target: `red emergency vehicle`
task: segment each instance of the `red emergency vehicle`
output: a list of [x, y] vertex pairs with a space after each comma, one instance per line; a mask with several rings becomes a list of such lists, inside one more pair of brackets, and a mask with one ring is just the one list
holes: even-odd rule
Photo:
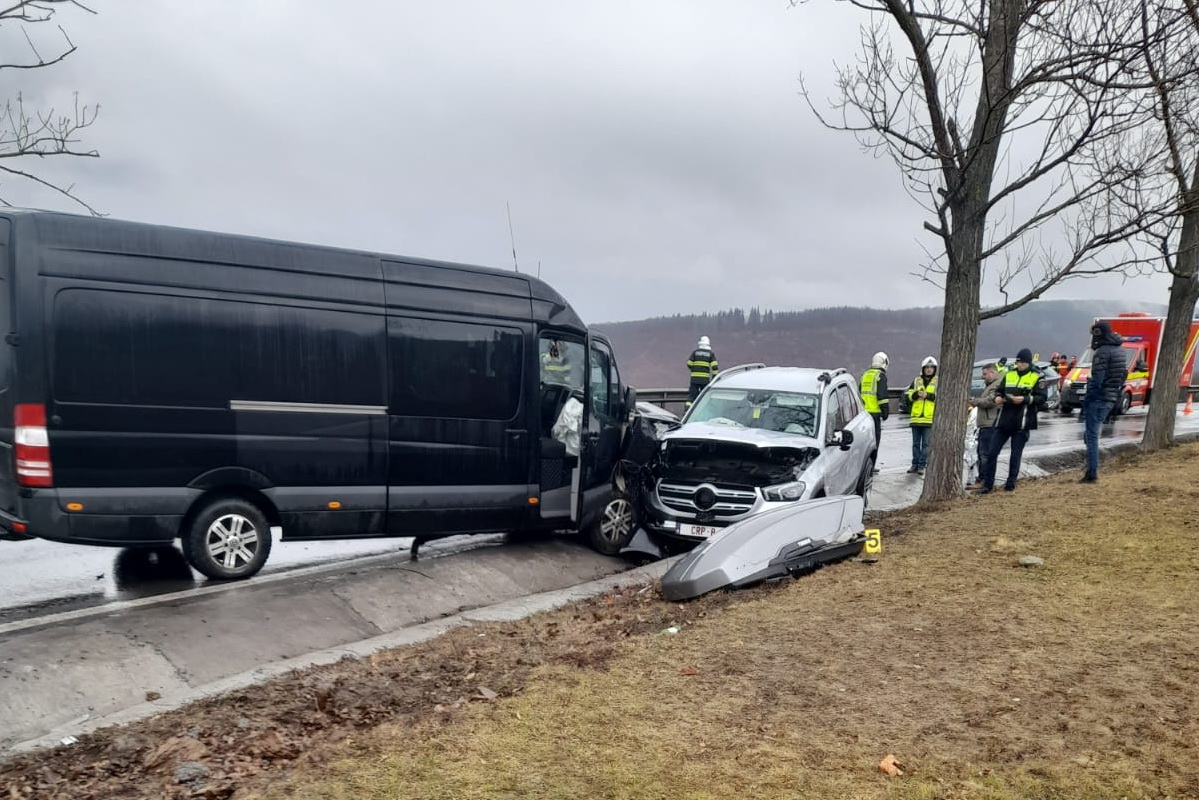
[[[1155, 387], [1156, 370], [1166, 318], [1139, 312], [1126, 312], [1114, 317], [1095, 318], [1095, 322], [1106, 321], [1123, 339], [1127, 358], [1128, 374], [1116, 413], [1123, 413], [1132, 407], [1148, 404], [1153, 393], [1166, 387]], [[1068, 372], [1062, 388], [1060, 408], [1063, 414], [1068, 414], [1073, 410], [1082, 406], [1093, 353], [1088, 347], [1076, 367]], [[1192, 322], [1184, 356], [1184, 366], [1177, 391], [1167, 392], [1168, 402], [1174, 403], [1185, 399], [1187, 389], [1191, 383], [1196, 357], [1196, 346], [1199, 341], [1199, 320]]]

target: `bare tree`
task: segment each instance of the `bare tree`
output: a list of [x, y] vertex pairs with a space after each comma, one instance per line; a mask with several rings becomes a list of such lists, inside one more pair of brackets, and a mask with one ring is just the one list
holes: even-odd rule
[[[1199, 51], [1199, 4], [1196, 0], [1169, 1], [1141, 6], [1145, 42], [1143, 48], [1144, 66], [1151, 80], [1156, 107], [1157, 136], [1164, 153], [1162, 162], [1172, 185], [1170, 212], [1152, 233], [1164, 267], [1172, 277], [1167, 315], [1162, 337], [1142, 449], [1150, 452], [1174, 445], [1176, 388], [1181, 381], [1191, 325], [1199, 295], [1199, 80], [1196, 73], [1196, 55]], [[1185, 23], [1179, 27], [1173, 24], [1177, 18]]]
[[[56, 192], [94, 214], [99, 213], [75, 193], [73, 185], [63, 185], [39, 176], [29, 164], [33, 160], [55, 156], [98, 157], [97, 151], [81, 146], [80, 133], [93, 124], [99, 111], [99, 106], [80, 105], [77, 95], [72, 108], [62, 111], [54, 108], [32, 109], [27, 107], [23, 96], [19, 93], [3, 101], [0, 111], [0, 174], [39, 185]], [[56, 25], [51, 42], [39, 41], [30, 32], [31, 28], [35, 35], [53, 25], [55, 16], [63, 6], [71, 6], [89, 13], [95, 13], [76, 0], [28, 0], [24, 2], [9, 2], [0, 8], [0, 32], [7, 33], [7, 51], [14, 52], [13, 42], [23, 43], [27, 57], [6, 59], [0, 66], [0, 74], [9, 71], [42, 69], [62, 62], [76, 51], [76, 46], [61, 26]], [[0, 203], [10, 204], [8, 187], [0, 182]]]
[[[931, 502], [959, 495], [970, 373], [980, 320], [1007, 313], [1035, 299], [1061, 280], [1117, 270], [1144, 269], [1146, 257], [1135, 249], [1116, 246], [1143, 232], [1148, 224], [1144, 210], [1122, 201], [1134, 191], [1114, 192], [1115, 184], [1137, 184], [1147, 171], [1134, 162], [1112, 172], [1100, 169], [1110, 151], [1134, 152], [1115, 145], [1134, 133], [1145, 111], [1127, 100], [1130, 86], [1125, 63], [1138, 57], [1143, 30], [1133, 4], [1112, 0], [843, 0], [871, 15], [861, 30], [861, 53], [855, 65], [838, 68], [836, 120], [818, 110], [804, 87], [812, 111], [829, 127], [855, 133], [864, 147], [887, 152], [901, 170], [907, 190], [932, 217], [923, 226], [939, 240], [921, 276], [944, 291], [941, 368], [929, 466], [922, 499]], [[983, 279], [994, 280], [1005, 302], [985, 310], [980, 307]]]

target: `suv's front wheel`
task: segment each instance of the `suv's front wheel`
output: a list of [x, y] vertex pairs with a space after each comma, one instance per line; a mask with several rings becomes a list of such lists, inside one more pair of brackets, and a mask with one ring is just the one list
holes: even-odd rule
[[872, 489], [874, 474], [874, 466], [875, 462], [874, 458], [868, 458], [854, 493], [863, 498], [865, 507], [869, 507], [869, 494]]

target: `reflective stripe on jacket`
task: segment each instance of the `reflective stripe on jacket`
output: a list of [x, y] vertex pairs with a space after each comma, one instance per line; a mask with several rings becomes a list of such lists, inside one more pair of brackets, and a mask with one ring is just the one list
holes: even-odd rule
[[707, 384], [718, 371], [718, 363], [713, 351], [705, 349], [697, 349], [691, 355], [687, 363], [692, 383]]
[[863, 373], [860, 384], [860, 393], [865, 410], [871, 414], [881, 414], [883, 405], [889, 405], [889, 399], [886, 395], [886, 385], [885, 372], [878, 368], [873, 367], [868, 369]]
[[[1002, 379], [999, 394], [1005, 398], [996, 427], [1010, 431], [1037, 429], [1037, 411], [1043, 395], [1038, 388], [1042, 375], [1036, 370], [1031, 368], [1022, 375], [1016, 370], [1008, 371]], [[1009, 403], [1007, 398], [1024, 397], [1022, 404]]]
[[[927, 426], [932, 424], [935, 408], [935, 401], [937, 378], [936, 374], [927, 380], [923, 375], [916, 377], [906, 394], [911, 403], [911, 411], [909, 421], [910, 425], [917, 426]], [[921, 388], [925, 389], [926, 397], [922, 399], [916, 396], [916, 391]]]

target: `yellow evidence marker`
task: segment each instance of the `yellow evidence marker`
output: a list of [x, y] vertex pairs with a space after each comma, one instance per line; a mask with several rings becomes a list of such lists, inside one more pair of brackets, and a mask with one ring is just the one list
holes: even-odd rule
[[882, 550], [881, 531], [878, 529], [865, 529], [866, 540], [863, 551], [867, 554], [880, 554]]

